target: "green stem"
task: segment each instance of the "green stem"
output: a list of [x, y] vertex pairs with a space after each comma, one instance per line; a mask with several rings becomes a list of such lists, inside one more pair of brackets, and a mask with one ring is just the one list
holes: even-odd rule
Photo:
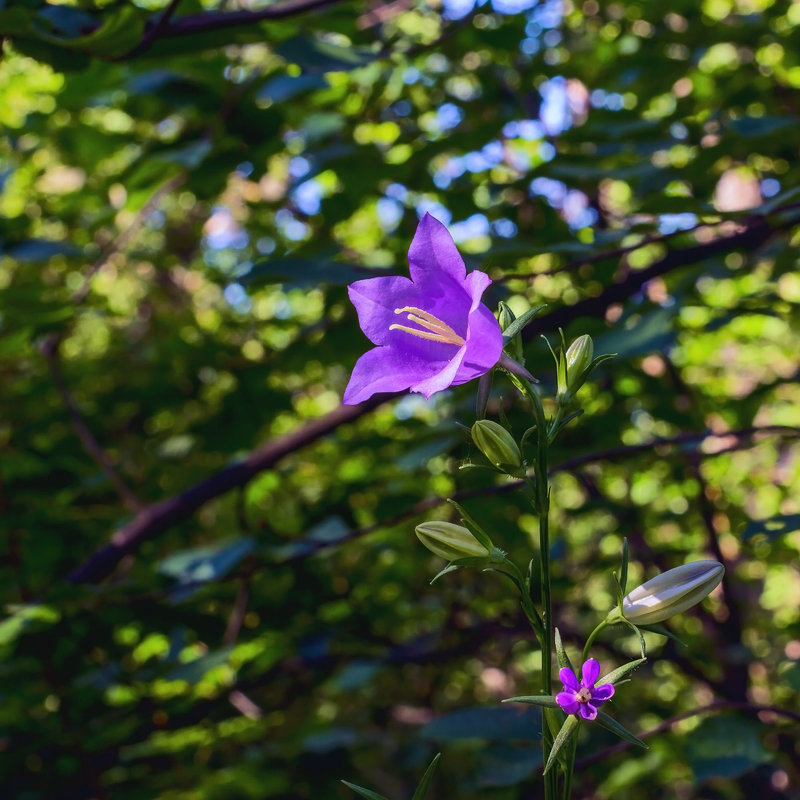
[[[541, 642], [541, 668], [542, 692], [549, 695], [552, 691], [552, 656], [554, 639], [550, 571], [549, 509], [550, 496], [548, 474], [548, 453], [550, 434], [541, 400], [536, 390], [530, 385], [526, 383], [526, 393], [531, 400], [537, 424], [538, 446], [534, 469], [536, 480], [537, 507], [539, 519], [539, 545], [542, 618], [544, 623], [544, 636]], [[553, 737], [545, 719], [546, 710], [543, 710], [542, 719], [543, 757], [546, 764], [553, 744]], [[545, 800], [557, 800], [557, 770], [552, 770], [545, 777]]]
[[597, 637], [604, 628], [608, 627], [609, 624], [607, 620], [602, 620], [592, 632], [588, 638], [585, 645], [582, 656], [582, 661], [585, 662], [588, 656], [589, 650], [591, 646]]

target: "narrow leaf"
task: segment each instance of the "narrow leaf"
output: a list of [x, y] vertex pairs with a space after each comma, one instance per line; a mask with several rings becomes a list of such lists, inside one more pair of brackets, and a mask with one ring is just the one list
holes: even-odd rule
[[536, 705], [543, 707], [554, 708], [558, 707], [556, 699], [550, 695], [535, 695], [533, 696], [520, 696], [509, 698], [502, 700], [503, 703], [507, 703], [516, 702]]
[[544, 309], [547, 305], [540, 305], [530, 309], [517, 318], [509, 325], [503, 333], [503, 339], [505, 345], [517, 335], [533, 320], [536, 315]]
[[622, 739], [645, 749], [650, 749], [647, 745], [618, 722], [607, 714], [598, 710], [598, 715], [595, 721], [600, 726], [613, 733]]
[[646, 661], [646, 658], [640, 658], [619, 667], [597, 680], [597, 685], [608, 683], [615, 684]]
[[578, 718], [574, 715], [569, 715], [562, 726], [554, 741], [544, 771], [545, 775], [553, 765], [562, 749], [566, 746], [570, 739], [577, 729], [579, 722]]
[[415, 792], [411, 800], [424, 800], [427, 794], [428, 789], [437, 765], [441, 757], [441, 753], [437, 753], [428, 767]]
[[557, 660], [560, 668], [568, 667], [575, 675], [575, 670], [565, 649], [559, 629], [556, 626], [555, 631], [555, 640]]
[[657, 634], [665, 637], [671, 639], [682, 646], [687, 647], [688, 645], [675, 634], [664, 626], [656, 624], [649, 625], [638, 626], [643, 630]]
[[368, 800], [389, 800], [386, 797], [370, 790], [358, 786], [344, 780], [340, 781], [346, 786], [355, 792]]
[[487, 533], [482, 528], [462, 506], [451, 498], [446, 501], [455, 508], [461, 516], [461, 521], [470, 528], [478, 541], [490, 551], [493, 546], [491, 539]]
[[451, 563], [441, 570], [431, 579], [430, 584], [431, 585], [437, 581], [441, 577], [460, 568], [459, 566]]

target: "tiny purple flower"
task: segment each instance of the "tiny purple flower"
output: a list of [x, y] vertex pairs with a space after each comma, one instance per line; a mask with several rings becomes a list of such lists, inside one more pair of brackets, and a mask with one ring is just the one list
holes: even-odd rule
[[344, 404], [357, 404], [380, 392], [393, 392], [409, 389], [428, 397], [453, 385], [459, 385], [487, 373], [500, 360], [503, 345], [501, 329], [493, 314], [480, 300], [491, 279], [478, 269], [467, 274], [464, 263], [446, 227], [428, 213], [419, 224], [408, 253], [411, 278], [386, 276], [357, 281], [348, 287], [349, 296], [357, 311], [362, 330], [376, 346], [358, 359], [343, 397]]
[[614, 694], [614, 687], [611, 683], [595, 687], [595, 683], [599, 676], [600, 668], [598, 662], [594, 659], [588, 659], [582, 666], [582, 679], [580, 683], [570, 669], [565, 667], [560, 670], [559, 676], [564, 686], [564, 691], [556, 694], [556, 701], [565, 713], [578, 715], [587, 720], [594, 720], [598, 713], [598, 707], [611, 698]]

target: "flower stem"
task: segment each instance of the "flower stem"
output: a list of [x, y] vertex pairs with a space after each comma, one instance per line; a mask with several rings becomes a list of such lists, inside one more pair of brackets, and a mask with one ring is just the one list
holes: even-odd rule
[[[531, 384], [525, 384], [526, 392], [532, 403], [537, 425], [537, 454], [534, 469], [536, 480], [536, 503], [539, 521], [539, 549], [542, 617], [544, 624], [544, 635], [541, 642], [541, 671], [542, 693], [550, 695], [552, 687], [552, 657], [554, 638], [550, 573], [549, 514], [550, 493], [548, 475], [548, 450], [550, 441], [549, 428], [539, 394]], [[553, 736], [545, 718], [546, 710], [543, 709], [542, 722], [543, 757], [546, 765], [552, 748]], [[557, 800], [557, 772], [553, 769], [545, 777], [545, 800]]]
[[593, 643], [602, 630], [609, 625], [608, 620], [602, 620], [592, 632], [588, 638], [585, 645], [582, 656], [582, 660], [584, 663], [587, 659], [590, 648]]

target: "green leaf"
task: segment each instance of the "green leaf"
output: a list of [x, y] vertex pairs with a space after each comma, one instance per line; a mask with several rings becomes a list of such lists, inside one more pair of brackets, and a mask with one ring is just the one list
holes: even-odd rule
[[547, 307], [546, 305], [540, 305], [531, 308], [515, 319], [506, 329], [503, 333], [503, 338], [504, 344], [508, 343], [516, 336], [521, 333], [524, 329], [541, 311]]
[[646, 658], [639, 658], [623, 665], [603, 676], [598, 679], [597, 685], [608, 683], [615, 684], [637, 668], [647, 660]]
[[446, 501], [455, 508], [461, 516], [461, 521], [470, 529], [477, 540], [488, 550], [492, 551], [493, 544], [488, 534], [482, 528], [462, 506], [452, 499]]
[[423, 800], [426, 796], [430, 784], [437, 765], [441, 757], [441, 753], [437, 753], [428, 767], [415, 792], [411, 800]]
[[654, 633], [668, 638], [685, 647], [689, 646], [675, 634], [664, 626], [656, 624], [653, 624], [637, 626], [642, 630]]
[[761, 743], [765, 727], [757, 721], [734, 716], [722, 716], [704, 720], [699, 727], [689, 733], [685, 738], [687, 759], [698, 783], [713, 778], [733, 779], [761, 765], [769, 763], [775, 758]]
[[646, 744], [614, 719], [602, 711], [598, 711], [598, 714], [595, 720], [597, 724], [613, 733], [620, 738], [641, 747], [645, 749], [650, 749]]
[[554, 634], [555, 636], [555, 641], [557, 661], [560, 668], [568, 668], [575, 674], [576, 674], [575, 670], [570, 660], [567, 652], [564, 646], [559, 629], [556, 626]]
[[780, 536], [792, 533], [796, 531], [800, 530], [800, 514], [794, 513], [793, 514], [777, 515], [767, 519], [759, 520], [751, 520], [747, 525], [742, 533], [743, 540], [748, 541], [753, 538], [759, 536], [764, 536], [771, 541]]
[[568, 715], [557, 735], [554, 740], [547, 762], [544, 769], [545, 775], [552, 768], [562, 750], [568, 743], [578, 728], [579, 721], [576, 715]]
[[554, 696], [548, 695], [535, 695], [533, 696], [518, 696], [504, 699], [502, 703], [511, 703], [513, 702], [531, 704], [542, 707], [555, 708], [559, 706]]
[[201, 584], [216, 580], [228, 573], [244, 558], [254, 551], [255, 541], [247, 536], [239, 539], [228, 539], [216, 544], [198, 547], [171, 554], [158, 563], [158, 571], [182, 584]]
[[425, 738], [441, 741], [456, 741], [466, 739], [538, 741], [540, 737], [539, 725], [540, 715], [532, 710], [515, 709], [507, 706], [489, 706], [483, 707], [460, 709], [438, 717], [424, 726], [421, 732]]
[[340, 781], [346, 786], [355, 792], [368, 800], [389, 800], [386, 797], [370, 790], [363, 788], [344, 780]]
[[257, 263], [246, 273], [236, 280], [242, 284], [256, 286], [274, 284], [286, 284], [286, 288], [317, 286], [321, 283], [332, 285], [346, 285], [363, 278], [374, 277], [377, 273], [347, 263], [316, 260], [296, 257], [285, 257]]
[[311, 36], [301, 35], [282, 43], [277, 49], [277, 53], [289, 62], [298, 64], [304, 73], [321, 74], [329, 72], [342, 72], [351, 70], [369, 63], [375, 58], [374, 52], [361, 48], [340, 46]]

